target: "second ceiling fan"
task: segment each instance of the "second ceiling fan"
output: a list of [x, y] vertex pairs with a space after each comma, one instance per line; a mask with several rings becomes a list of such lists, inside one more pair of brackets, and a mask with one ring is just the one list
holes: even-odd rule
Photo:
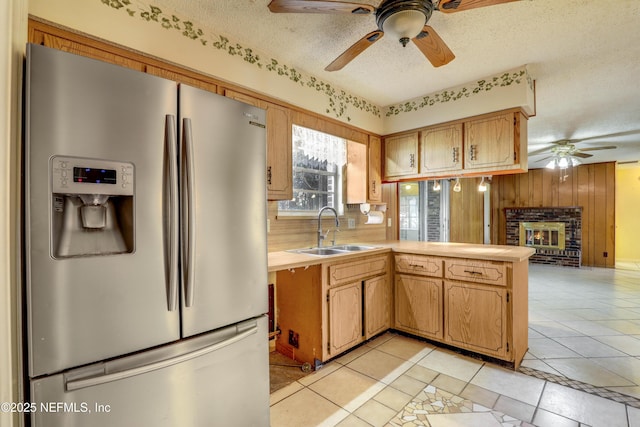
[[350, 47], [325, 68], [326, 72], [340, 70], [371, 45], [382, 38], [386, 33], [397, 39], [405, 47], [411, 40], [435, 68], [453, 61], [455, 56], [446, 44], [438, 35], [432, 27], [426, 25], [434, 10], [449, 13], [516, 1], [519, 0], [442, 0], [434, 2], [430, 0], [385, 0], [376, 8], [371, 5], [351, 2], [335, 1], [303, 0], [272, 0], [268, 6], [269, 10], [274, 13], [313, 13], [334, 14], [375, 15], [378, 29], [367, 34]]

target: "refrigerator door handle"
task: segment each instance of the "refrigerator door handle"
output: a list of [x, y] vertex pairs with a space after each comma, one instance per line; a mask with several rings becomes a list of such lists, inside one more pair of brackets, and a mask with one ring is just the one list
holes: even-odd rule
[[194, 304], [195, 278], [195, 243], [196, 230], [195, 207], [195, 176], [193, 152], [193, 139], [191, 119], [183, 118], [183, 147], [184, 152], [183, 161], [183, 195], [187, 198], [182, 205], [184, 222], [183, 223], [186, 238], [186, 242], [183, 241], [183, 251], [186, 251], [183, 260], [183, 264], [186, 268], [186, 275], [184, 287], [185, 291], [185, 307], [190, 307]]
[[178, 179], [176, 131], [176, 123], [174, 115], [166, 115], [165, 122], [165, 143], [168, 155], [169, 171], [169, 225], [169, 280], [168, 303], [168, 311], [174, 311], [178, 309], [179, 275], [179, 223], [178, 194]]
[[253, 327], [237, 334], [226, 340], [174, 357], [116, 372], [82, 379], [77, 379], [66, 382], [65, 387], [66, 391], [72, 391], [84, 388], [91, 387], [124, 379], [162, 369], [194, 359], [224, 348], [243, 340], [258, 332], [258, 326], [256, 321]]

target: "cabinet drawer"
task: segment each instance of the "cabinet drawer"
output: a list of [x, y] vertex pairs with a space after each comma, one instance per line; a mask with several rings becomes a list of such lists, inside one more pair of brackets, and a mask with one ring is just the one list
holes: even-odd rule
[[478, 283], [483, 283], [503, 286], [507, 286], [506, 273], [506, 268], [505, 263], [496, 261], [469, 260], [465, 259], [445, 259], [445, 278], [450, 279]]
[[386, 273], [388, 262], [388, 256], [382, 256], [367, 258], [356, 261], [339, 264], [330, 265], [328, 269], [329, 273], [329, 285], [332, 286], [361, 280], [378, 275]]
[[443, 277], [443, 269], [442, 267], [443, 263], [442, 258], [418, 255], [402, 254], [397, 254], [395, 257], [395, 268], [397, 272], [429, 276], [434, 277]]

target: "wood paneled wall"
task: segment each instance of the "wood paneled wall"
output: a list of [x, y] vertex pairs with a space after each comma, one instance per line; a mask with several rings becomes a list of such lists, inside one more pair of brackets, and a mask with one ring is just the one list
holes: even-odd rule
[[449, 242], [482, 244], [484, 240], [484, 193], [479, 192], [477, 188], [480, 182], [481, 178], [460, 178], [461, 192], [453, 192], [454, 181], [451, 181], [450, 192], [450, 221]]
[[559, 170], [535, 169], [523, 174], [493, 176], [491, 188], [491, 241], [495, 244], [506, 244], [505, 207], [582, 207], [582, 266], [615, 267], [615, 162], [576, 166], [567, 170], [565, 180], [561, 180]]

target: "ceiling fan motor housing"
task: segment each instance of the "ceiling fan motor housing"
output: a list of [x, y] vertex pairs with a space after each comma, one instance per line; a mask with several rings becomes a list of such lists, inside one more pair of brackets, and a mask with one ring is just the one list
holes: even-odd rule
[[376, 21], [378, 28], [382, 31], [389, 32], [389, 28], [385, 28], [384, 25], [387, 20], [395, 16], [397, 18], [402, 15], [395, 15], [401, 12], [417, 12], [424, 15], [424, 20], [415, 34], [399, 34], [399, 41], [404, 47], [409, 42], [411, 38], [417, 36], [432, 15], [434, 8], [433, 3], [429, 0], [385, 0], [378, 8], [376, 12]]

